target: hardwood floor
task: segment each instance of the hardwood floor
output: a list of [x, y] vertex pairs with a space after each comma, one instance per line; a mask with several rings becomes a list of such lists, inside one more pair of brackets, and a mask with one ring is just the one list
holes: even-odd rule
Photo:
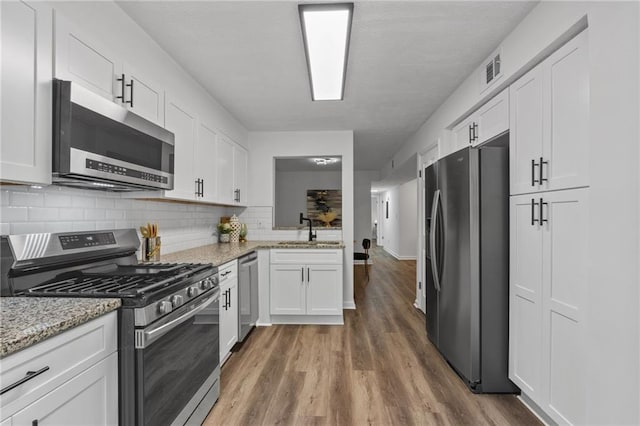
[[355, 266], [355, 290], [356, 310], [345, 310], [345, 326], [298, 326], [282, 325], [255, 329], [239, 352], [233, 354], [222, 369], [221, 396], [204, 425], [265, 425], [284, 424], [307, 425], [432, 425], [538, 425], [542, 424], [512, 395], [476, 395], [471, 393], [449, 367], [426, 337], [424, 315], [412, 306], [415, 296], [415, 261], [398, 261], [379, 248], [373, 248], [369, 282], [367, 283], [362, 265]]

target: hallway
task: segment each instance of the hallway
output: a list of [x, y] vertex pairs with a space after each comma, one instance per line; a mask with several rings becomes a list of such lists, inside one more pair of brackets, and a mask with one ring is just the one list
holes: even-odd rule
[[206, 425], [313, 424], [376, 425], [444, 424], [457, 425], [539, 425], [539, 421], [512, 395], [473, 395], [464, 385], [426, 338], [424, 315], [412, 307], [415, 296], [415, 261], [397, 261], [380, 247], [371, 249], [370, 281], [366, 281], [363, 265], [354, 266], [356, 310], [345, 310], [345, 326], [277, 326], [256, 328], [240, 351], [233, 354], [222, 369], [222, 388], [221, 397], [209, 416]]

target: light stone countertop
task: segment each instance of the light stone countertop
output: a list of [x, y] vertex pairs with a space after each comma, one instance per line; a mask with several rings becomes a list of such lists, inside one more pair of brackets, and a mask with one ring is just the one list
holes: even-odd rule
[[74, 327], [117, 309], [122, 305], [120, 299], [72, 298], [8, 297], [0, 297], [0, 357], [4, 357]]
[[342, 249], [345, 247], [343, 243], [332, 244], [328, 242], [316, 241], [305, 244], [305, 242], [295, 242], [295, 244], [288, 244], [282, 241], [250, 241], [242, 243], [223, 243], [213, 244], [185, 250], [164, 255], [161, 255], [161, 262], [178, 262], [201, 263], [209, 263], [218, 266], [242, 256], [256, 249], [269, 249], [274, 248], [293, 249]]

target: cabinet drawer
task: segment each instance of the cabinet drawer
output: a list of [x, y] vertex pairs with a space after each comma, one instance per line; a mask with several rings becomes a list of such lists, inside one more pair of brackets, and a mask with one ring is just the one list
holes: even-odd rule
[[108, 314], [46, 340], [24, 350], [0, 360], [1, 380], [3, 388], [24, 378], [29, 371], [38, 371], [48, 367], [46, 371], [7, 392], [0, 397], [3, 418], [11, 415], [109, 355], [117, 351], [117, 312], [112, 312]]
[[303, 264], [307, 265], [318, 264], [342, 264], [342, 250], [326, 249], [272, 249], [270, 253], [270, 264]]
[[227, 263], [220, 266], [218, 271], [219, 279], [219, 284], [222, 291], [228, 288], [232, 283], [237, 282], [237, 259]]

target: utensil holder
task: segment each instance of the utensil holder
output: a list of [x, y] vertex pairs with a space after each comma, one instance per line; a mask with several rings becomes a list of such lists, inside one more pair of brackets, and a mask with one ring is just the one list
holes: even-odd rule
[[156, 262], [160, 261], [161, 238], [159, 237], [147, 238], [143, 238], [142, 247], [143, 262]]

